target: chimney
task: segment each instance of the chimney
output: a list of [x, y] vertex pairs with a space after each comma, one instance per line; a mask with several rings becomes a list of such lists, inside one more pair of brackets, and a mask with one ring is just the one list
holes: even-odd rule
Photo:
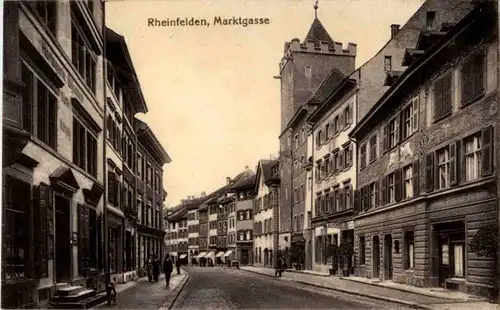
[[206, 196], [206, 192], [202, 191], [204, 192], [201, 192], [201, 197], [205, 197]]
[[249, 166], [245, 166], [244, 169], [247, 170], [249, 169]]
[[226, 177], [226, 184], [230, 184], [231, 182], [231, 178], [230, 177]]
[[392, 24], [391, 27], [391, 39], [394, 38], [399, 31], [400, 29], [400, 25], [396, 24]]

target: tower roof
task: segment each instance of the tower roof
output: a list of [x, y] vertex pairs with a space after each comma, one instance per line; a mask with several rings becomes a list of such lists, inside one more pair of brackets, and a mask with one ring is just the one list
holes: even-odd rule
[[330, 36], [327, 31], [317, 17], [315, 17], [306, 37], [304, 41], [304, 42], [311, 41], [324, 41], [329, 43], [334, 44], [333, 40]]

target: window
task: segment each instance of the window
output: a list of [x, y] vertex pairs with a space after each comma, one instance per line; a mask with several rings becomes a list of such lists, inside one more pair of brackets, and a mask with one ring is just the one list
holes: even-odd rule
[[304, 73], [306, 77], [310, 77], [312, 72], [312, 70], [311, 66], [305, 66], [304, 71]]
[[437, 152], [438, 165], [438, 181], [437, 183], [438, 189], [447, 188], [450, 184], [450, 168], [449, 153], [449, 149], [450, 148], [446, 147]]
[[360, 150], [360, 168], [362, 169], [366, 167], [366, 143], [365, 143], [361, 145]]
[[396, 120], [394, 117], [389, 123], [389, 127], [388, 125], [389, 130], [388, 135], [388, 147], [389, 149], [394, 148], [397, 142], [397, 138], [396, 133], [397, 133], [396, 126]]
[[404, 180], [403, 195], [403, 199], [409, 198], [413, 197], [413, 176], [412, 165], [409, 165], [403, 168]]
[[430, 30], [434, 29], [435, 25], [435, 21], [436, 13], [435, 11], [428, 11], [426, 14], [426, 25], [428, 30]]
[[463, 62], [461, 70], [461, 86], [462, 104], [466, 104], [476, 99], [483, 94], [485, 86], [484, 74], [485, 68], [485, 58], [484, 53], [481, 51], [476, 53], [469, 57]]
[[369, 200], [370, 198], [369, 205], [371, 207], [375, 207], [376, 205], [376, 188], [375, 183], [371, 183], [369, 186], [369, 196], [370, 194]]
[[301, 133], [302, 139], [301, 137], [302, 142], [305, 142], [306, 140], [306, 133], [304, 128], [301, 129]]
[[95, 87], [96, 61], [96, 57], [94, 53], [91, 49], [89, 44], [82, 30], [78, 27], [76, 22], [73, 20], [71, 21], [72, 49], [72, 62], [83, 79], [88, 87], [95, 93], [96, 88]]
[[366, 251], [366, 245], [365, 238], [364, 236], [360, 236], [359, 239], [359, 264], [361, 265], [365, 265], [366, 263], [365, 259]]
[[377, 136], [376, 134], [371, 137], [369, 142], [370, 144], [370, 156], [369, 158], [370, 162], [376, 161], [375, 160], [377, 156]]
[[466, 172], [465, 170], [466, 181], [470, 181], [476, 179], [480, 176], [481, 162], [481, 134], [476, 134], [465, 139], [465, 158]]
[[30, 277], [29, 263], [30, 251], [31, 251], [30, 240], [31, 231], [29, 226], [31, 203], [30, 199], [31, 188], [29, 184], [13, 178], [6, 176], [4, 182], [3, 207], [2, 244], [3, 248], [2, 253], [2, 279], [12, 279]]
[[452, 76], [451, 72], [448, 72], [434, 82], [434, 88], [433, 92], [434, 98], [434, 120], [438, 120], [450, 114], [452, 110], [452, 98], [451, 94], [452, 88]]
[[299, 137], [297, 133], [294, 138], [295, 148], [298, 149], [299, 145]]
[[418, 128], [418, 114], [419, 110], [418, 105], [418, 97], [413, 99], [409, 105], [403, 110], [403, 137], [401, 138], [405, 139], [415, 132]]
[[49, 0], [50, 1], [38, 1], [34, 2], [35, 7], [36, 11], [42, 22], [53, 35], [56, 36], [57, 16], [57, 2]]
[[97, 160], [98, 156], [97, 149], [97, 138], [88, 130], [82, 124], [78, 119], [74, 117], [73, 120], [73, 162], [78, 166], [87, 172], [91, 175], [95, 177], [97, 176]]
[[25, 63], [22, 63], [22, 81], [26, 86], [23, 95], [23, 127], [34, 136], [55, 150], [57, 145], [57, 100], [54, 94], [28, 67]]
[[325, 134], [327, 139], [331, 137], [330, 125], [328, 122], [325, 127]]
[[142, 180], [144, 176], [143, 173], [143, 161], [142, 156], [139, 152], [137, 155], [137, 172], [138, 178]]
[[414, 246], [414, 233], [412, 232], [406, 232], [405, 235], [405, 253], [406, 257], [405, 262], [405, 269], [414, 269], [414, 261], [415, 257]]
[[334, 122], [334, 132], [337, 133], [338, 133], [339, 129], [340, 130], [339, 118], [338, 114], [336, 117], [335, 115]]
[[453, 243], [453, 259], [454, 263], [453, 270], [453, 276], [458, 277], [463, 277], [465, 276], [464, 271], [465, 261], [464, 244], [462, 243]]
[[384, 70], [387, 71], [391, 71], [392, 69], [392, 56], [385, 56], [384, 59]]
[[395, 202], [395, 177], [394, 173], [392, 173], [387, 176], [388, 195], [388, 203], [392, 203]]
[[346, 167], [350, 167], [352, 164], [352, 160], [353, 154], [352, 147], [349, 143], [344, 149], [345, 165]]
[[352, 207], [351, 202], [352, 196], [351, 198], [352, 193], [352, 189], [350, 183], [351, 182], [347, 182], [345, 183], [344, 184], [345, 205], [345, 209], [348, 209]]
[[343, 117], [344, 122], [344, 126], [346, 129], [349, 125], [351, 120], [351, 115], [350, 106], [346, 106], [346, 108], [344, 110], [344, 119]]

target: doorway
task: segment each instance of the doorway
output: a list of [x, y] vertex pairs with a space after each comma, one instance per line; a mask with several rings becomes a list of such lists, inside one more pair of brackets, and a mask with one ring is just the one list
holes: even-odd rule
[[60, 283], [68, 281], [71, 276], [71, 247], [70, 243], [71, 237], [70, 218], [70, 200], [57, 195], [55, 197], [55, 229], [56, 235], [54, 248], [55, 250], [55, 260], [56, 282]]
[[380, 276], [379, 272], [380, 268], [380, 243], [379, 236], [374, 236], [373, 239], [372, 251], [373, 255], [372, 259], [373, 261], [373, 278], [379, 278]]
[[388, 234], [386, 234], [384, 240], [384, 279], [387, 280], [392, 280], [393, 271], [392, 254], [392, 235]]
[[439, 236], [438, 242], [439, 256], [439, 286], [444, 287], [446, 279], [450, 276], [449, 252], [449, 239], [445, 236]]
[[249, 263], [249, 256], [248, 249], [242, 249], [241, 252], [241, 264], [244, 265], [248, 265]]

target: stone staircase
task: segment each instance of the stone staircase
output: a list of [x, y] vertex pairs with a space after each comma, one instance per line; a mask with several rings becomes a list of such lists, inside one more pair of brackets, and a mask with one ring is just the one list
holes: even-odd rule
[[101, 303], [106, 301], [106, 293], [104, 292], [99, 294], [94, 290], [86, 288], [82, 286], [73, 286], [64, 282], [63, 284], [58, 284], [55, 295], [51, 300], [50, 307], [53, 309], [88, 309]]

